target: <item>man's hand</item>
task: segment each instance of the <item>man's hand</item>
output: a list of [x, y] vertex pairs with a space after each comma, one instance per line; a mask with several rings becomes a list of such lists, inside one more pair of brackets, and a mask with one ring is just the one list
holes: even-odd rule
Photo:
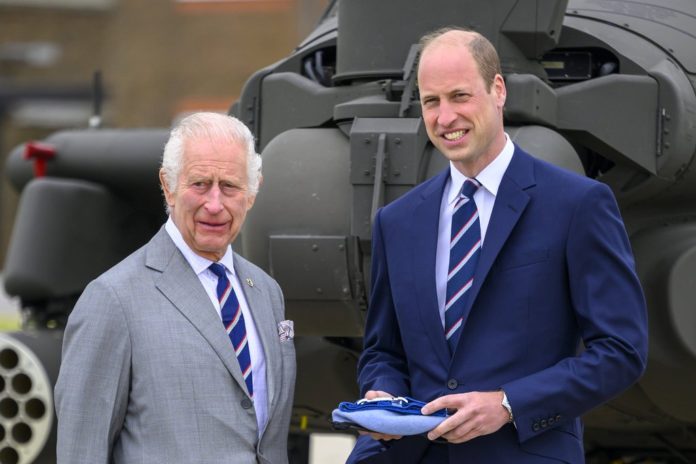
[[427, 404], [422, 409], [422, 413], [427, 415], [441, 409], [457, 409], [456, 413], [449, 417], [428, 433], [428, 439], [433, 440], [441, 437], [452, 443], [463, 443], [476, 437], [494, 433], [509, 421], [509, 415], [507, 411], [502, 405], [503, 391], [497, 391], [493, 392], [473, 392], [448, 395], [438, 398]]
[[[389, 441], [395, 439], [400, 439], [402, 436], [378, 433], [374, 432], [370, 432], [360, 431], [359, 433], [362, 435], [370, 435], [371, 438], [378, 440]], [[366, 392], [365, 399], [371, 400], [377, 398], [382, 397], [393, 398], [392, 394], [382, 391], [377, 391], [371, 390]]]

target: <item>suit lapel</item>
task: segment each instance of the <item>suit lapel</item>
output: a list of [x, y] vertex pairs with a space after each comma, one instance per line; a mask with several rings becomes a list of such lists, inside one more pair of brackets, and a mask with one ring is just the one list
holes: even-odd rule
[[172, 304], [194, 327], [209, 344], [216, 353], [224, 365], [243, 390], [246, 392], [246, 386], [232, 346], [213, 305], [201, 283], [182, 254], [178, 250], [163, 227], [155, 236], [148, 246], [146, 262], [147, 266], [162, 272], [161, 276], [156, 280], [155, 285]]
[[533, 159], [516, 146], [514, 154], [501, 182], [485, 237], [469, 298], [465, 310], [464, 325], [479, 292], [487, 277], [490, 270], [507, 239], [523, 213], [529, 201], [529, 195], [524, 191], [535, 184], [533, 169]]
[[444, 334], [444, 330], [440, 319], [436, 288], [436, 259], [440, 206], [444, 188], [449, 177], [449, 170], [445, 170], [433, 179], [429, 186], [423, 193], [419, 201], [414, 207], [409, 246], [413, 253], [413, 264], [414, 280], [417, 298], [417, 310], [420, 315], [422, 326], [427, 333], [436, 355], [443, 365], [448, 365], [450, 361], [450, 353]]
[[249, 265], [235, 253], [234, 261], [237, 274], [258, 334], [263, 348], [266, 366], [266, 377], [268, 409], [270, 418], [270, 412], [277, 399], [278, 387], [278, 373], [283, 368], [280, 364], [281, 356], [276, 324], [267, 294], [263, 287], [267, 283], [258, 279], [252, 279]]

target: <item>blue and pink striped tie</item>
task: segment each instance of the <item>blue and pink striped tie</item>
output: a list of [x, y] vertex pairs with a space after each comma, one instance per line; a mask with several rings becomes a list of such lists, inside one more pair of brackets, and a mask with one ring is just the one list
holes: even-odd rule
[[220, 305], [222, 317], [222, 321], [233, 346], [250, 396], [253, 398], [253, 383], [251, 362], [246, 329], [244, 319], [240, 305], [230, 281], [227, 277], [224, 265], [216, 263], [212, 263], [209, 268], [218, 278], [217, 289], [217, 295]]
[[474, 179], [467, 179], [464, 183], [462, 189], [454, 207], [451, 228], [450, 254], [448, 270], [445, 310], [445, 334], [451, 353], [454, 353], [461, 332], [464, 316], [464, 311], [468, 298], [469, 291], [473, 284], [474, 274], [480, 253], [481, 245], [481, 232], [478, 211], [473, 196], [481, 185]]

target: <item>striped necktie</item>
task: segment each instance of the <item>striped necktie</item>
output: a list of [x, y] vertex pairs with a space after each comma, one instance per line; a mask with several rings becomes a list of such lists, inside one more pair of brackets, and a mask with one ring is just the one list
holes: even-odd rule
[[451, 227], [450, 253], [448, 270], [445, 312], [445, 334], [451, 353], [454, 353], [461, 332], [464, 316], [464, 309], [467, 303], [469, 291], [473, 284], [474, 274], [481, 248], [481, 234], [478, 211], [473, 196], [480, 186], [476, 179], [467, 179], [454, 206]]
[[227, 277], [224, 265], [216, 263], [212, 263], [209, 268], [218, 278], [217, 289], [217, 295], [220, 305], [223, 324], [230, 339], [238, 360], [250, 397], [253, 397], [253, 381], [250, 355], [245, 324], [240, 304], [229, 279]]

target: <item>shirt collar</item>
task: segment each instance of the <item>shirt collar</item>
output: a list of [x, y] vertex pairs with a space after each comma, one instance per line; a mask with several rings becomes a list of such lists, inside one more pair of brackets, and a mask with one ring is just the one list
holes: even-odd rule
[[[495, 197], [496, 195], [504, 174], [512, 158], [514, 151], [514, 146], [509, 136], [505, 133], [506, 141], [504, 147], [497, 157], [476, 176], [476, 180]], [[457, 169], [450, 160], [450, 188], [447, 199], [448, 204], [452, 204], [457, 198], [461, 190], [464, 183], [468, 178]]]
[[[175, 245], [182, 253], [184, 257], [196, 274], [198, 275], [207, 270], [209, 266], [214, 262], [199, 255], [192, 250], [184, 240], [180, 232], [170, 216], [165, 225], [165, 229], [173, 241]], [[226, 252], [218, 262], [224, 265], [231, 274], [234, 275], [233, 256], [232, 247], [228, 245]]]

